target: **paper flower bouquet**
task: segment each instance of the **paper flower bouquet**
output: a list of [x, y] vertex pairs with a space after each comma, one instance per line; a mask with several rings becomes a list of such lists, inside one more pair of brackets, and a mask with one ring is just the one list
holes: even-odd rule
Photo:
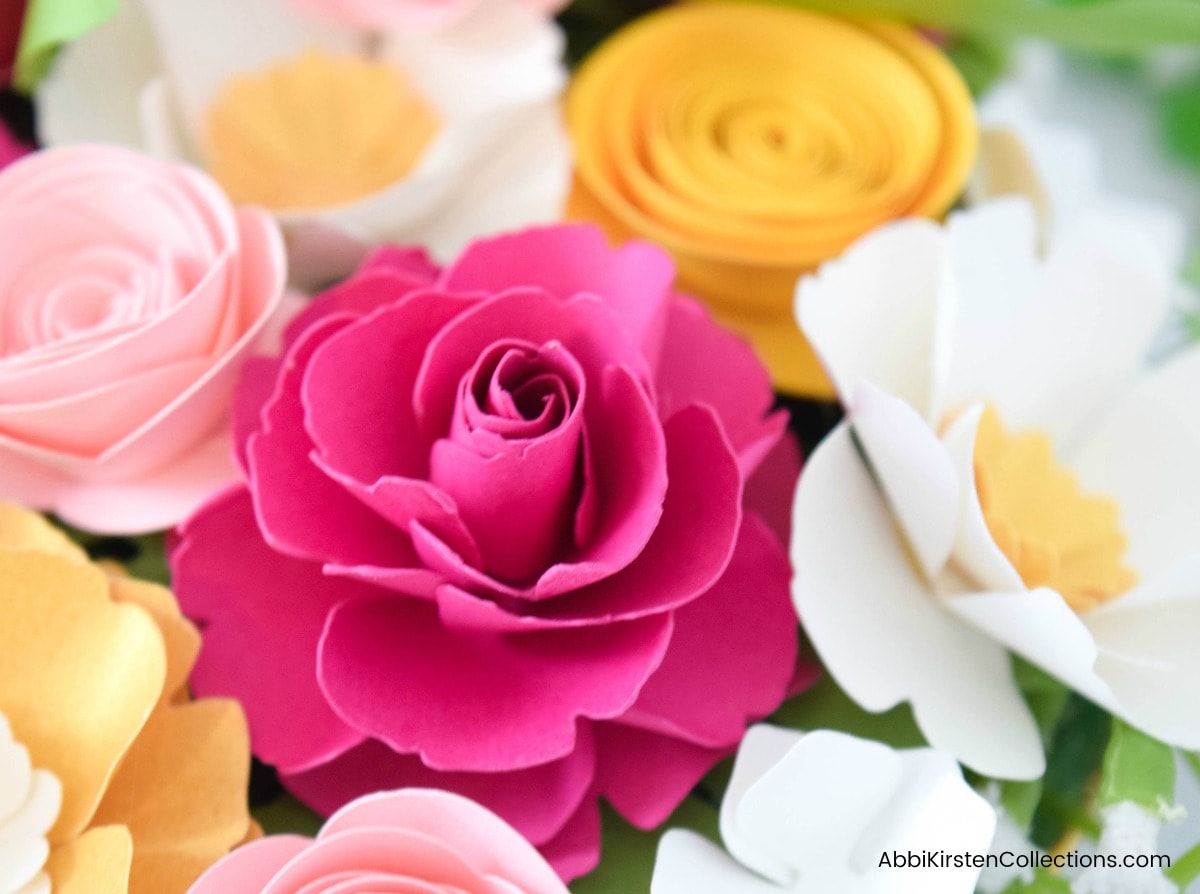
[[775, 0], [17, 0], [0, 14], [0, 894], [917, 894], [1172, 894], [1200, 879], [1200, 303], [1200, 7], [1187, 0]]

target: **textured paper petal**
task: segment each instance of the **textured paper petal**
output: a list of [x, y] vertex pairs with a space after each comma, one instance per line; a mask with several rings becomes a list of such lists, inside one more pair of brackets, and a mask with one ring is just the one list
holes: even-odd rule
[[[796, 662], [795, 614], [788, 596], [789, 568], [783, 550], [758, 516], [748, 515], [744, 518], [735, 553], [722, 578], [707, 592], [674, 612], [674, 629], [668, 651], [623, 721], [710, 747], [724, 747], [736, 744], [748, 722], [765, 717], [782, 702]], [[746, 662], [746, 655], [755, 655], [754, 662]]]
[[839, 259], [824, 264], [816, 274], [803, 278], [797, 286], [797, 320], [828, 372], [844, 404], [852, 404], [858, 384], [867, 381], [909, 403], [926, 421], [936, 425], [945, 369], [943, 319], [952, 309], [956, 291], [948, 275], [945, 237], [939, 225], [926, 221], [908, 220], [878, 228], [851, 246]]
[[133, 844], [128, 830], [117, 825], [91, 829], [73, 840], [53, 849], [47, 867], [55, 894], [128, 894]]
[[[689, 299], [677, 297], [668, 304], [666, 331], [656, 369], [655, 384], [661, 418], [667, 419], [678, 409], [694, 402], [706, 404], [714, 409], [729, 440], [737, 453], [742, 474], [749, 477], [776, 442], [786, 426], [786, 415], [772, 414], [769, 374], [748, 345], [715, 322], [702, 305]], [[758, 400], [747, 400], [750, 394], [758, 396]]]
[[[375, 598], [341, 603], [332, 613], [320, 646], [319, 679], [330, 704], [355, 727], [378, 737], [400, 752], [419, 752], [427, 765], [436, 768], [487, 771], [518, 769], [562, 757], [574, 747], [578, 717], [609, 718], [625, 712], [667, 648], [671, 627], [670, 617], [662, 616], [601, 627], [496, 636], [457, 635], [441, 626], [434, 607], [416, 600]], [[499, 713], [508, 719], [503, 726], [493, 722]]]
[[[287, 558], [267, 548], [257, 533], [251, 499], [244, 490], [232, 490], [218, 497], [180, 530], [180, 541], [171, 558], [176, 593], [184, 610], [205, 629], [204, 643], [190, 682], [197, 694], [237, 697], [247, 712], [255, 753], [284, 770], [295, 770], [324, 761], [361, 741], [363, 736], [346, 726], [331, 710], [318, 687], [316, 678], [317, 646], [328, 612], [336, 600], [359, 593], [358, 584], [322, 576], [319, 566]], [[295, 717], [304, 717], [302, 725], [294, 724]], [[248, 584], [255, 598], [246, 598]]]
[[0, 503], [0, 550], [30, 550], [80, 562], [86, 562], [86, 553], [69, 539], [62, 531], [51, 524], [42, 516], [12, 504]]
[[992, 400], [1010, 428], [1042, 428], [1059, 444], [1068, 444], [1079, 426], [1088, 423], [1139, 365], [1166, 312], [1170, 295], [1169, 269], [1157, 248], [1118, 219], [1092, 218], [1080, 221], [1052, 245], [1040, 267], [1035, 256], [1035, 223], [1031, 206], [1017, 199], [1005, 199], [953, 217], [948, 228], [959, 298], [949, 396], [949, 405], [969, 399]]
[[1200, 545], [1200, 519], [1194, 508], [1200, 504], [1200, 472], [1195, 459], [1200, 440], [1200, 349], [1189, 349], [1176, 356], [1125, 391], [1107, 412], [1070, 463], [1085, 488], [1112, 498], [1120, 505], [1120, 524], [1130, 541], [1125, 561], [1147, 580], [1198, 549]]
[[933, 431], [909, 404], [864, 381], [854, 392], [851, 420], [855, 437], [899, 525], [908, 545], [913, 551], [926, 578], [932, 580], [945, 564], [955, 540], [958, 518], [960, 482], [950, 458]]
[[[489, 808], [515, 827], [521, 834], [539, 846], [560, 834], [589, 795], [596, 767], [596, 749], [590, 725], [582, 724], [573, 750], [561, 759], [524, 769], [498, 773], [447, 772], [429, 769], [414, 755], [399, 754], [378, 740], [369, 740], [324, 765], [303, 773], [283, 777], [288, 788], [320, 813], [330, 814], [356, 798], [384, 789], [436, 787], [459, 793]], [[531, 790], [539, 793], [537, 800], [529, 797]]]
[[184, 618], [171, 592], [163, 587], [150, 583], [121, 576], [113, 576], [109, 580], [111, 597], [117, 602], [138, 605], [150, 615], [162, 634], [166, 655], [166, 673], [160, 703], [187, 701], [186, 683], [200, 648], [200, 635], [194, 626]]
[[244, 715], [233, 701], [207, 700], [186, 705], [160, 707], [149, 719], [114, 776], [93, 820], [98, 825], [113, 824], [127, 827], [135, 844], [129, 891], [134, 894], [184, 891], [205, 869], [245, 838], [250, 820], [245, 794], [249, 779], [249, 742]]
[[[59, 558], [23, 552], [0, 552], [0, 579], [4, 580], [5, 623], [0, 629], [0, 706], [11, 723], [14, 735], [37, 756], [37, 764], [54, 773], [64, 785], [63, 808], [50, 838], [53, 844], [71, 840], [86, 827], [114, 771], [160, 697], [165, 677], [165, 653], [161, 634], [147, 613], [137, 606], [112, 604], [104, 575], [97, 569]], [[58, 711], [46, 712], [46, 704], [57, 705]], [[93, 710], [98, 703], [106, 706], [103, 712]]]
[[663, 836], [659, 845], [650, 890], [651, 894], [776, 894], [781, 890], [778, 886], [750, 872], [710, 840], [696, 833], [682, 829], [670, 829]]
[[349, 830], [376, 827], [401, 827], [446, 843], [477, 872], [504, 878], [526, 894], [562, 891], [562, 883], [526, 840], [490, 811], [459, 795], [432, 789], [409, 789], [403, 791], [383, 793], [359, 799], [330, 817], [318, 837], [318, 841]]
[[849, 429], [844, 423], [815, 450], [797, 489], [791, 560], [798, 571], [792, 594], [808, 635], [830, 672], [861, 706], [877, 712], [910, 700], [919, 725], [932, 745], [945, 748], [973, 769], [1003, 778], [1034, 778], [1042, 773], [1043, 761], [1039, 734], [1012, 678], [1008, 656], [999, 645], [953, 616], [911, 565], [887, 509], [852, 444]]
[[189, 894], [231, 894], [235, 892], [257, 892], [262, 890], [282, 867], [305, 850], [312, 842], [308, 838], [292, 835], [274, 835], [243, 846], [205, 872], [190, 890]]

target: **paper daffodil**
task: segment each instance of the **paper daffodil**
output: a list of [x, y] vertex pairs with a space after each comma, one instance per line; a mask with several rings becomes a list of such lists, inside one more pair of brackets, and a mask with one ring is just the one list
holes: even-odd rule
[[557, 217], [567, 189], [570, 162], [566, 138], [558, 120], [557, 98], [564, 81], [561, 34], [547, 16], [516, 0], [479, 3], [470, 14], [435, 34], [399, 31], [375, 32], [331, 24], [296, 10], [288, 0], [123, 0], [117, 16], [65, 48], [38, 93], [39, 123], [43, 142], [107, 141], [142, 146], [159, 155], [190, 160], [209, 170], [236, 202], [263, 205], [277, 214], [288, 235], [293, 279], [311, 281], [347, 273], [362, 256], [362, 244], [383, 241], [418, 242], [446, 257], [480, 235]]
[[220, 700], [190, 701], [184, 683], [200, 646], [196, 629], [181, 616], [170, 592], [150, 584], [106, 574], [36, 514], [0, 503], [0, 890], [28, 894], [52, 890], [57, 894], [181, 894], [209, 865], [252, 832], [245, 796], [249, 767], [249, 741], [244, 718], [236, 703]]
[[1200, 467], [1195, 460], [1200, 443], [1200, 350], [1189, 351], [1137, 380], [1134, 375], [1165, 308], [1172, 281], [1160, 254], [1120, 220], [1090, 219], [1037, 256], [1034, 211], [1026, 202], [1010, 198], [952, 217], [947, 226], [908, 220], [872, 233], [798, 287], [798, 317], [842, 394], [849, 416], [815, 451], [800, 482], [793, 517], [794, 596], [809, 635], [833, 676], [860, 705], [875, 712], [908, 700], [927, 739], [982, 773], [1003, 778], [1036, 778], [1045, 766], [1038, 731], [1011, 675], [1010, 649], [1138, 728], [1173, 745], [1200, 747], [1200, 656], [1192, 638], [1200, 622]]
[[977, 139], [973, 106], [962, 77], [934, 45], [911, 28], [890, 22], [842, 19], [812, 11], [760, 3], [683, 3], [643, 17], [609, 39], [579, 68], [568, 95], [568, 120], [576, 145], [577, 169], [570, 214], [601, 223], [613, 239], [648, 238], [670, 250], [679, 266], [681, 288], [705, 301], [720, 321], [750, 340], [783, 391], [830, 397], [829, 384], [794, 324], [790, 302], [796, 277], [842, 251], [851, 241], [879, 224], [906, 215], [941, 216], [957, 200], [971, 168]]
[[967, 785], [956, 762], [947, 754], [930, 748], [896, 751], [882, 744], [831, 731], [799, 732], [767, 726], [751, 727], [739, 749], [730, 784], [720, 810], [720, 829], [728, 854], [697, 833], [674, 828], [661, 838], [650, 894], [830, 894], [970, 894], [980, 869], [954, 866], [916, 867], [896, 865], [909, 862], [909, 855], [985, 853], [994, 831], [995, 816], [988, 802]]

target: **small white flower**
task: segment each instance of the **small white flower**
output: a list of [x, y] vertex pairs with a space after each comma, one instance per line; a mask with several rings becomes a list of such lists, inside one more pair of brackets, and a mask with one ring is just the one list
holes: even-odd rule
[[972, 891], [979, 869], [937, 865], [914, 868], [893, 865], [918, 858], [984, 853], [992, 836], [995, 819], [990, 805], [964, 782], [958, 765], [947, 754], [928, 748], [898, 751], [881, 744], [832, 731], [799, 732], [762, 725], [750, 728], [740, 748], [720, 813], [721, 835], [729, 853], [691, 831], [670, 829], [661, 840], [651, 885], [651, 894], [916, 894], [966, 894]]
[[[1156, 855], [1158, 834], [1163, 822], [1154, 813], [1136, 804], [1124, 802], [1102, 810], [1102, 831], [1097, 851], [1099, 855], [1121, 858], [1132, 856], [1150, 857]], [[1164, 876], [1160, 867], [1148, 866], [1091, 867], [1083, 871], [1071, 884], [1072, 894], [1177, 894], [1179, 888]]]

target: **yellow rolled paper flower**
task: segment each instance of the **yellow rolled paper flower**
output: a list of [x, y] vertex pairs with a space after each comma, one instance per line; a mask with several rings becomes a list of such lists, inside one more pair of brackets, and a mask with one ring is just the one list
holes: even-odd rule
[[648, 238], [671, 250], [679, 266], [681, 287], [704, 300], [720, 320], [749, 339], [771, 369], [778, 389], [805, 396], [832, 397], [830, 384], [793, 321], [792, 302], [797, 277], [839, 253], [858, 236], [888, 220], [909, 215], [940, 216], [957, 200], [973, 164], [978, 136], [972, 101], [962, 78], [940, 51], [911, 28], [889, 22], [846, 20], [798, 8], [747, 3], [703, 3], [675, 6], [642, 18], [609, 39], [580, 67], [568, 94], [568, 120], [576, 144], [577, 170], [569, 214], [601, 223], [613, 239]]
[[116, 574], [90, 562], [67, 538], [34, 513], [0, 503], [0, 890], [62, 894], [182, 894], [210, 864], [258, 831], [248, 812], [249, 739], [244, 714], [235, 702], [217, 699], [192, 700], [185, 685], [201, 641], [167, 589]]

